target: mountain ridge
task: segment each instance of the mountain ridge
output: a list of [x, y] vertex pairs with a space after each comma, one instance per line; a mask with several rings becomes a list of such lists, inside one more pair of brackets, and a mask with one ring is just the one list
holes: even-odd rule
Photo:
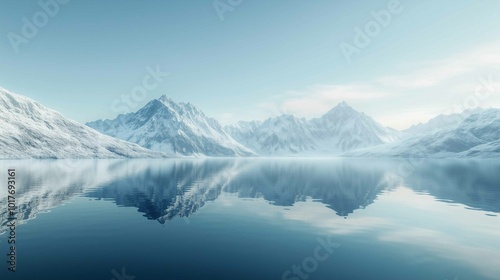
[[161, 153], [153, 152], [137, 145], [106, 136], [84, 125], [68, 119], [58, 112], [48, 108], [29, 98], [0, 88], [0, 126], [2, 130], [0, 137], [0, 158], [132, 158], [136, 157], [159, 158], [168, 156]]
[[406, 129], [402, 130], [404, 132], [414, 134], [419, 134], [428, 133], [438, 129], [442, 129], [451, 126], [455, 126], [461, 123], [464, 119], [473, 114], [482, 112], [487, 109], [479, 108], [473, 109], [468, 109], [460, 113], [450, 114], [441, 114], [428, 120], [427, 122], [414, 125]]
[[392, 157], [415, 158], [440, 158], [457, 157], [461, 158], [468, 157], [496, 157], [500, 156], [500, 141], [499, 137], [500, 127], [500, 109], [485, 109], [471, 115], [466, 118], [457, 125], [445, 127], [441, 130], [434, 130], [431, 132], [411, 137], [400, 142], [380, 146], [370, 150], [364, 149], [345, 154], [345, 156], [366, 157]]

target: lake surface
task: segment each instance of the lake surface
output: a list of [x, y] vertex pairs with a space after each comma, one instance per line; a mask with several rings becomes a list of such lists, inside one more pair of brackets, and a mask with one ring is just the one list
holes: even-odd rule
[[[0, 223], [0, 279], [47, 280], [111, 279], [116, 280], [219, 279], [325, 279], [450, 279], [500, 279], [500, 160], [439, 160], [411, 161], [405, 160], [282, 158], [278, 159], [178, 159], [156, 160], [29, 160], [0, 162]], [[7, 211], [7, 168], [16, 168], [16, 202], [18, 209], [16, 231], [16, 273], [8, 271], [7, 255], [9, 251]]]

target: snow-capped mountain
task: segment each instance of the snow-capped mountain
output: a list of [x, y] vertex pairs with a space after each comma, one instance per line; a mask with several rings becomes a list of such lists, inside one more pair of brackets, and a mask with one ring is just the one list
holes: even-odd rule
[[394, 129], [383, 126], [372, 118], [363, 113], [357, 111], [344, 102], [341, 103], [319, 118], [311, 120], [315, 127], [315, 133], [316, 137], [322, 140], [322, 145], [333, 145], [335, 150], [341, 152], [393, 142], [402, 139], [405, 135]]
[[484, 108], [477, 108], [475, 109], [469, 109], [457, 114], [442, 114], [435, 117], [431, 119], [425, 123], [421, 123], [414, 125], [407, 129], [402, 132], [413, 134], [423, 134], [459, 125], [462, 121], [471, 115], [477, 113], [484, 111]]
[[207, 117], [201, 110], [189, 103], [177, 103], [164, 95], [158, 99], [152, 100], [137, 112], [121, 115], [112, 120], [100, 120], [88, 123], [87, 125], [105, 134], [138, 144], [149, 149], [182, 156], [247, 156], [255, 154], [250, 150], [236, 141], [224, 131], [219, 122], [212, 118]]
[[300, 119], [290, 115], [285, 115], [268, 119], [262, 123], [256, 122], [241, 122], [235, 125], [226, 126], [225, 128], [234, 138], [262, 155], [332, 155], [360, 148], [374, 146], [395, 141], [400, 139], [405, 135], [393, 129], [384, 127], [367, 115], [356, 111], [346, 103], [342, 102], [321, 117], [312, 120]]
[[500, 109], [488, 109], [469, 116], [456, 126], [454, 126], [406, 139], [400, 142], [380, 146], [369, 149], [365, 149], [345, 154], [351, 156], [399, 157], [496, 157], [500, 156]]
[[134, 144], [103, 135], [88, 127], [66, 118], [59, 113], [44, 106], [28, 98], [0, 88], [0, 158], [101, 158], [162, 157], [166, 155], [151, 151]]

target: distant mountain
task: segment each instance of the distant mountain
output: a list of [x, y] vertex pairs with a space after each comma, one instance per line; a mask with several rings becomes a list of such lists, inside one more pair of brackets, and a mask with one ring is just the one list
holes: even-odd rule
[[223, 129], [237, 141], [241, 143], [244, 143], [248, 137], [255, 134], [258, 128], [262, 125], [262, 121], [239, 121], [239, 122], [233, 125], [228, 125], [223, 127]]
[[311, 120], [316, 128], [316, 135], [319, 139], [323, 139], [323, 144], [331, 144], [333, 141], [336, 150], [344, 152], [345, 151], [366, 147], [374, 146], [386, 143], [397, 141], [405, 137], [401, 132], [391, 128], [386, 128], [372, 118], [355, 110], [343, 101], [320, 118]]
[[254, 155], [253, 152], [233, 139], [230, 135], [225, 132], [219, 122], [212, 118], [207, 117], [202, 111], [189, 103], [177, 103], [164, 95], [158, 99], [152, 100], [137, 112], [121, 115], [112, 120], [100, 120], [88, 123], [87, 125], [105, 134], [138, 144], [152, 150], [183, 156], [245, 156]]
[[380, 146], [348, 153], [345, 155], [352, 156], [395, 157], [500, 157], [500, 109], [488, 109], [469, 116], [456, 126], [454, 126], [409, 138], [400, 142]]
[[404, 137], [404, 134], [393, 129], [384, 127], [370, 117], [355, 110], [346, 103], [342, 102], [321, 117], [316, 119], [308, 120], [290, 115], [285, 115], [268, 119], [262, 123], [258, 122], [241, 122], [235, 125], [226, 126], [225, 130], [237, 140], [249, 147], [261, 155], [333, 155], [360, 148], [373, 146], [396, 141]]
[[469, 109], [457, 114], [451, 114], [447, 115], [443, 114], [437, 116], [431, 119], [425, 123], [421, 123], [414, 125], [407, 129], [402, 132], [413, 134], [422, 134], [429, 133], [434, 131], [451, 127], [459, 125], [462, 121], [471, 115], [477, 113], [484, 111], [486, 109], [479, 108], [474, 109]]
[[281, 155], [298, 154], [316, 150], [316, 144], [312, 134], [312, 125], [304, 119], [300, 119], [290, 115], [283, 115], [278, 117], [268, 119], [262, 123], [255, 122], [247, 123], [239, 123], [233, 126], [227, 126], [225, 129], [238, 141], [255, 151], [260, 155]]
[[165, 157], [164, 154], [151, 151], [134, 144], [103, 135], [88, 127], [66, 118], [59, 113], [44, 106], [28, 98], [0, 88], [0, 158], [110, 158]]

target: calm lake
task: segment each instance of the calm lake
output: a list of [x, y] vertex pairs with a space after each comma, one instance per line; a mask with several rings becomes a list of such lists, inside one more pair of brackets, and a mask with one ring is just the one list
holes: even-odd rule
[[[45, 280], [109, 280], [286, 279], [292, 280], [313, 279], [329, 280], [342, 279], [450, 279], [500, 279], [500, 160], [431, 160], [419, 161], [397, 160], [301, 158], [253, 159], [90, 160], [36, 160], [0, 161], [0, 223], [0, 279]], [[8, 260], [10, 233], [7, 208], [7, 172], [8, 168], [15, 168], [17, 218], [15, 232], [16, 244], [16, 272], [10, 272]]]

